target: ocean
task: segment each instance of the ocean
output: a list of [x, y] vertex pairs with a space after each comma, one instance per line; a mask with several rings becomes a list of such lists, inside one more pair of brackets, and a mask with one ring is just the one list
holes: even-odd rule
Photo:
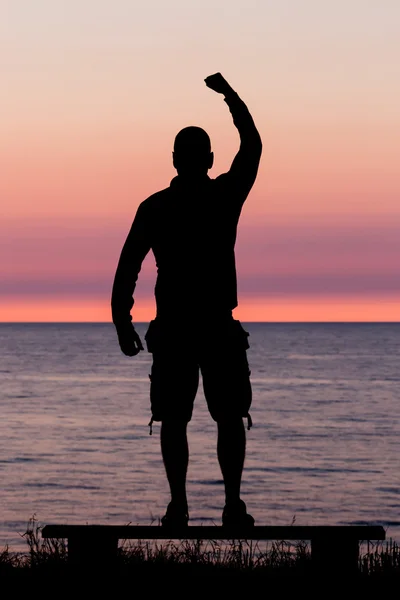
[[[121, 354], [112, 324], [0, 324], [0, 418], [0, 549], [6, 545], [13, 551], [27, 550], [23, 535], [29, 519], [34, 516], [40, 524], [156, 524], [165, 511], [170, 496], [160, 452], [159, 424], [155, 423], [152, 437], [149, 433], [149, 376], [151, 356], [147, 351], [131, 359]], [[254, 425], [247, 433], [247, 453], [241, 494], [258, 525], [381, 524], [387, 529], [387, 537], [400, 541], [400, 324], [293, 324], [244, 323], [251, 345], [248, 355], [252, 374], [253, 402], [251, 413]], [[216, 456], [216, 426], [208, 414], [200, 382], [192, 421], [188, 428], [190, 459], [187, 484], [191, 524], [220, 524], [224, 501], [223, 484]], [[179, 322], [176, 329], [176, 359], [179, 366]], [[143, 336], [148, 324], [137, 324], [139, 333]], [[218, 332], [213, 330], [214, 342], [218, 344]]]

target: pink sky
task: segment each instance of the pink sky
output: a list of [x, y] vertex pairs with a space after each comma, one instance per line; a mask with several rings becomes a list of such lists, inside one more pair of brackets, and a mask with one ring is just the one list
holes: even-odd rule
[[[180, 0], [145, 2], [138, 10], [131, 1], [90, 0], [66, 3], [20, 0], [3, 6], [0, 17], [1, 61], [5, 94], [0, 140], [2, 217], [0, 227], [0, 321], [109, 321], [109, 295], [118, 256], [138, 204], [150, 194], [168, 185], [174, 174], [170, 156], [175, 132], [189, 124], [199, 124], [209, 132], [216, 158], [211, 177], [227, 169], [238, 147], [238, 137], [223, 100], [205, 87], [203, 78], [216, 71], [222, 71], [250, 107], [263, 139], [264, 151], [258, 179], [244, 208], [238, 236], [237, 255], [240, 301], [237, 316], [245, 320], [400, 320], [400, 177], [398, 168], [400, 152], [400, 82], [397, 75], [400, 44], [397, 28], [400, 16], [400, 4], [389, 0], [374, 3], [352, 0], [323, 3], [313, 0], [203, 2], [197, 6]], [[154, 260], [147, 258], [139, 284], [133, 319], [146, 321], [153, 317]]]

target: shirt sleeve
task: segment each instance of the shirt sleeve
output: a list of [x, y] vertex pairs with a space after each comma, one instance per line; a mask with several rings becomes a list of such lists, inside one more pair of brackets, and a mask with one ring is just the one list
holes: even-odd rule
[[112, 319], [117, 328], [130, 323], [132, 319], [130, 312], [134, 304], [133, 295], [140, 270], [144, 259], [151, 247], [147, 214], [143, 202], [138, 209], [130, 230], [125, 242], [120, 256], [113, 283], [111, 303], [112, 315]]
[[257, 175], [262, 151], [262, 143], [260, 135], [255, 125], [252, 117], [246, 105], [240, 98], [236, 92], [232, 92], [224, 98], [233, 117], [234, 123], [238, 130], [240, 138], [240, 148], [233, 161], [230, 169], [227, 175], [230, 183], [237, 192], [244, 202], [254, 183]]

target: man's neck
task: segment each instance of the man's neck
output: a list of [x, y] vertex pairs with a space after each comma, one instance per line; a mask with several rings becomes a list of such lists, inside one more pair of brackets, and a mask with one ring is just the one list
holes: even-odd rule
[[209, 181], [209, 177], [207, 173], [201, 172], [203, 173], [180, 173], [172, 180], [171, 185], [188, 186], [195, 186], [203, 184]]

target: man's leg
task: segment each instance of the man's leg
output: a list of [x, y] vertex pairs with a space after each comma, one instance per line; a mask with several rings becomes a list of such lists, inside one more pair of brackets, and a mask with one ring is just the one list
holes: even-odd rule
[[171, 494], [171, 501], [162, 520], [162, 525], [183, 525], [188, 523], [188, 512], [186, 490], [186, 477], [189, 457], [187, 437], [187, 423], [190, 421], [199, 380], [199, 369], [197, 361], [190, 351], [178, 358], [171, 348], [170, 340], [173, 335], [171, 326], [162, 321], [158, 321], [158, 329], [153, 326], [153, 336], [148, 336], [153, 354], [150, 394], [152, 415], [152, 420], [161, 421], [161, 451]]
[[161, 448], [163, 460], [171, 494], [171, 502], [176, 508], [187, 512], [186, 478], [189, 456], [187, 437], [187, 421], [171, 420], [163, 420], [161, 427]]
[[226, 504], [237, 504], [240, 499], [240, 490], [242, 474], [245, 456], [246, 436], [243, 421], [241, 417], [237, 417], [218, 421], [218, 435], [217, 450], [219, 462], [224, 481]]
[[223, 525], [232, 526], [248, 527], [254, 525], [254, 518], [247, 511], [246, 504], [240, 499], [240, 491], [242, 474], [245, 456], [246, 440], [246, 436], [243, 421], [241, 417], [233, 417], [228, 420], [221, 420], [217, 421], [218, 427], [218, 439], [217, 446], [218, 458], [225, 485], [225, 506], [223, 512], [222, 519]]
[[250, 421], [249, 411], [252, 399], [252, 393], [250, 379], [250, 372], [246, 351], [248, 346], [247, 339], [248, 335], [237, 321], [232, 321], [229, 326], [220, 329], [220, 336], [221, 342], [216, 352], [212, 347], [203, 354], [201, 365], [204, 391], [212, 418], [217, 422], [218, 428], [217, 454], [224, 481], [226, 502], [223, 513], [222, 520], [224, 525], [234, 525], [247, 526], [254, 525], [254, 519], [247, 512], [246, 505], [240, 498], [242, 475], [246, 450], [246, 437], [243, 418], [247, 417]]

